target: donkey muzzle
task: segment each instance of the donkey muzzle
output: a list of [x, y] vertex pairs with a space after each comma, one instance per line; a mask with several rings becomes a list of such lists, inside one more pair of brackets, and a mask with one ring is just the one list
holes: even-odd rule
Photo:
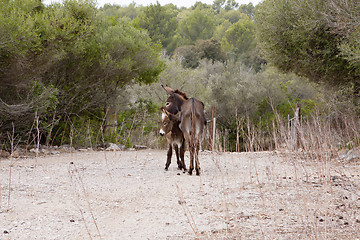
[[160, 132], [159, 132], [161, 136], [164, 136], [165, 134], [166, 133], [162, 130], [164, 129], [160, 129]]

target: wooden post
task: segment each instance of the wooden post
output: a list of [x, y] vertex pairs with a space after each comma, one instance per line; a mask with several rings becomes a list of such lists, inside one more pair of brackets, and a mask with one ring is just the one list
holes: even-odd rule
[[294, 115], [294, 119], [295, 125], [294, 123], [295, 137], [295, 148], [298, 149], [300, 147], [301, 143], [301, 138], [300, 134], [301, 128], [301, 104], [298, 104]]
[[214, 151], [215, 145], [215, 141], [216, 127], [216, 118], [213, 118], [213, 125], [212, 140], [213, 138], [212, 145], [212, 151]]
[[211, 111], [211, 120], [209, 132], [210, 132], [209, 135], [209, 150], [212, 151], [213, 149], [214, 135], [213, 137], [214, 127], [215, 129], [214, 118], [215, 108], [216, 107], [212, 106]]
[[299, 148], [301, 144], [301, 118], [302, 120], [301, 113], [301, 104], [298, 104], [296, 109], [294, 113], [294, 116], [291, 120], [288, 114], [288, 123], [289, 139], [290, 147], [294, 150]]
[[238, 152], [239, 152], [239, 144], [240, 146], [239, 139], [239, 130], [240, 126], [239, 126], [240, 124], [238, 116], [237, 107], [235, 111], [236, 119], [236, 147], [235, 151]]

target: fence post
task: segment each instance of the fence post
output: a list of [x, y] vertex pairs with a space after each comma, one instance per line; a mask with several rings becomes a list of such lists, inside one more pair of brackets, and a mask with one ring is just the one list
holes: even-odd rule
[[213, 149], [213, 143], [215, 138], [214, 137], [213, 132], [215, 128], [214, 120], [215, 108], [216, 107], [212, 106], [211, 111], [211, 119], [209, 135], [209, 150], [212, 151]]
[[296, 109], [294, 113], [294, 117], [291, 119], [289, 119], [289, 114], [288, 117], [288, 122], [289, 140], [290, 144], [293, 150], [298, 148], [301, 144], [301, 138], [300, 134], [301, 128], [301, 122], [302, 118], [301, 113], [301, 104], [298, 104]]
[[298, 104], [294, 116], [295, 125], [294, 123], [295, 131], [295, 148], [298, 149], [301, 143], [300, 131], [301, 129], [301, 104]]
[[212, 139], [213, 139], [212, 144], [212, 151], [214, 151], [215, 144], [215, 140], [216, 126], [216, 118], [213, 118], [212, 122], [213, 120]]

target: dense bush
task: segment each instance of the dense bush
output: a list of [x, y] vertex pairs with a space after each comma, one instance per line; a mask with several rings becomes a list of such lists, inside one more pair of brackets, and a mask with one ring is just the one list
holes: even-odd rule
[[332, 85], [345, 85], [350, 82], [355, 83], [356, 87], [359, 88], [359, 51], [360, 43], [358, 39], [359, 33], [360, 11], [360, 6], [357, 0], [328, 0], [324, 1], [312, 0], [296, 0], [292, 1], [282, 0], [265, 0], [258, 6], [255, 17], [258, 39], [265, 58], [270, 62], [285, 72], [293, 72], [317, 82], [325, 82]]
[[[48, 6], [41, 5], [41, 1], [23, 0], [21, 1], [1, 1], [0, 8], [1, 35], [0, 44], [0, 120], [1, 142], [7, 142], [6, 132], [15, 130], [19, 134], [30, 134], [32, 125], [37, 119], [41, 138], [41, 142], [64, 142], [63, 139], [49, 139], [68, 134], [70, 125], [75, 128], [78, 121], [98, 121], [95, 125], [102, 124], [105, 132], [107, 122], [107, 112], [114, 108], [120, 89], [130, 83], [137, 82], [148, 84], [155, 80], [163, 68], [159, 55], [159, 47], [153, 44], [146, 32], [134, 26], [129, 20], [121, 18], [98, 18], [94, 2], [68, 0], [60, 4], [55, 4]], [[25, 142], [27, 138], [23, 136], [21, 142]]]

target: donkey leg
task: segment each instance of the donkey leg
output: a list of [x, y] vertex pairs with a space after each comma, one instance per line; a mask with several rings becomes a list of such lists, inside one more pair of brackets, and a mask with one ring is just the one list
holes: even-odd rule
[[194, 159], [194, 150], [193, 146], [191, 146], [189, 147], [190, 155], [190, 165], [188, 173], [189, 171], [189, 175], [192, 175], [192, 172], [194, 168], [194, 161], [193, 163]]
[[198, 158], [199, 148], [199, 144], [197, 144], [194, 150], [195, 154], [194, 153], [195, 157], [195, 161], [196, 167], [195, 165], [196, 171], [196, 175], [198, 175], [199, 177], [200, 173], [200, 163]]
[[167, 161], [165, 166], [165, 170], [167, 171], [169, 166], [171, 163], [172, 152], [172, 148], [171, 144], [169, 144], [169, 148], [167, 154]]
[[179, 157], [179, 149], [178, 145], [176, 145], [174, 146], [175, 150], [176, 157], [177, 159], [178, 168], [180, 171], [183, 167]]
[[184, 161], [185, 146], [185, 141], [184, 141], [180, 148], [180, 157], [182, 164], [184, 172], [188, 169], [186, 169], [185, 159]]

